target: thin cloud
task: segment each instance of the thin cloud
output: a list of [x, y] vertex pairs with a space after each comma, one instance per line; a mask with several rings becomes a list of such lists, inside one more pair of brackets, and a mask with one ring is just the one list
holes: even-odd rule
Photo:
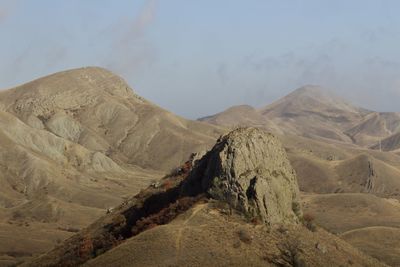
[[4, 22], [9, 16], [10, 14], [10, 9], [4, 6], [2, 7], [0, 7], [0, 23]]
[[228, 71], [228, 67], [226, 63], [221, 63], [217, 68], [216, 73], [218, 77], [222, 84], [226, 84], [227, 83], [229, 78]]
[[108, 58], [106, 64], [108, 67], [120, 73], [127, 74], [131, 74], [136, 72], [141, 68], [147, 67], [155, 61], [156, 57], [156, 52], [153, 46], [146, 38], [146, 33], [156, 18], [156, 13], [158, 5], [158, 0], [147, 0], [142, 9], [136, 17], [132, 21], [127, 23], [128, 27], [124, 25], [125, 29], [112, 45], [112, 53]]
[[2, 22], [6, 19], [8, 15], [8, 11], [3, 9], [0, 9], [0, 22]]
[[7, 18], [9, 18], [12, 13], [13, 13], [15, 5], [19, 4], [19, 0], [3, 0], [0, 7], [0, 23], [4, 22]]

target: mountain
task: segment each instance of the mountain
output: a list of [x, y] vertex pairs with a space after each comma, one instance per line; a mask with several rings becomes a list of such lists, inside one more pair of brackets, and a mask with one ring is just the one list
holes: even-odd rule
[[305, 86], [298, 89], [286, 96], [260, 109], [256, 109], [247, 106], [245, 112], [241, 106], [230, 108], [220, 113], [199, 120], [218, 125], [230, 126], [240, 124], [240, 125], [261, 127], [278, 134], [289, 134], [333, 142], [341, 142], [359, 145], [364, 147], [368, 147], [373, 145], [380, 140], [388, 137], [400, 131], [400, 114], [387, 112], [383, 113], [375, 112], [356, 107], [341, 98], [334, 95], [323, 88], [318, 86]]
[[[256, 109], [249, 106], [237, 106], [198, 122], [186, 120], [163, 109], [137, 95], [121, 78], [104, 69], [91, 67], [57, 73], [0, 93], [0, 266], [11, 266], [34, 259], [42, 263], [46, 260], [86, 259], [97, 256], [86, 262], [88, 266], [135, 262], [139, 265], [147, 265], [153, 258], [163, 263], [220, 264], [230, 260], [233, 265], [244, 264], [243, 259], [255, 265], [294, 265], [299, 260], [313, 266], [351, 265], [378, 266], [367, 254], [391, 265], [399, 265], [397, 236], [399, 231], [400, 157], [397, 153], [398, 113], [380, 113], [357, 108], [319, 87], [307, 86], [264, 108]], [[283, 143], [284, 151], [277, 138], [256, 129], [239, 129], [219, 139], [215, 147], [200, 160], [202, 153], [191, 153], [207, 150], [225, 130], [249, 124], [273, 132]], [[330, 234], [313, 224], [314, 219], [317, 224], [335, 234]], [[49, 249], [54, 249], [42, 257], [36, 257]], [[176, 169], [191, 154], [191, 159]]]
[[319, 87], [313, 86], [307, 86], [298, 89], [281, 99], [261, 109], [260, 112], [263, 116], [275, 122], [282, 131], [287, 134], [292, 134], [301, 135], [309, 137], [330, 139], [347, 142], [351, 142], [351, 138], [342, 132], [355, 122], [361, 121], [362, 117], [367, 111], [354, 107], [343, 100], [335, 96], [330, 94]]
[[276, 133], [282, 141], [292, 165], [296, 171], [305, 213], [315, 218], [318, 224], [332, 232], [336, 233], [356, 247], [368, 254], [388, 264], [395, 266], [400, 264], [398, 253], [399, 246], [397, 240], [389, 235], [397, 236], [400, 228], [399, 221], [398, 203], [400, 199], [400, 161], [399, 154], [391, 153], [400, 151], [399, 132], [400, 121], [399, 113], [389, 112], [384, 113], [369, 111], [355, 107], [345, 101], [326, 92], [323, 88], [306, 86], [297, 90], [285, 97], [263, 108], [237, 114], [230, 109], [218, 114], [202, 119], [211, 123], [229, 126], [229, 122], [237, 121], [244, 125], [250, 125], [256, 121], [255, 125]]
[[[5, 91], [0, 91], [0, 252], [6, 262], [15, 262], [45, 251], [91, 222], [119, 203], [126, 197], [137, 192], [159, 178], [173, 167], [178, 165], [193, 152], [207, 149], [223, 131], [221, 128], [198, 122], [186, 120], [163, 109], [136, 95], [128, 85], [119, 77], [105, 69], [90, 67], [60, 72]], [[26, 240], [28, 234], [30, 239]]]
[[220, 266], [340, 266], [349, 264], [359, 266], [386, 266], [364, 254], [344, 241], [305, 221], [304, 225], [299, 222], [304, 219], [299, 201], [299, 192], [295, 174], [287, 158], [285, 151], [277, 138], [256, 128], [243, 128], [235, 130], [219, 139], [212, 149], [197, 161], [189, 160], [178, 172], [165, 177], [157, 184], [146, 189], [94, 223], [49, 252], [23, 265], [26, 266]]
[[181, 162], [191, 153], [198, 150], [203, 150], [222, 132], [216, 127], [210, 127], [202, 123], [186, 120], [171, 113], [155, 105], [135, 94], [132, 90], [121, 78], [106, 70], [100, 68], [90, 67], [60, 72], [0, 93], [0, 104], [1, 110], [10, 113], [29, 126], [35, 129], [44, 130], [64, 139], [78, 144], [92, 151], [101, 152], [116, 161], [136, 165], [141, 167], [162, 170], [168, 170]]

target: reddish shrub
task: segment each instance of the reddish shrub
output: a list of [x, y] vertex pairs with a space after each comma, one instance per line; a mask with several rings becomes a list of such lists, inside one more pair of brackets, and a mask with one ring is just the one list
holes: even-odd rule
[[172, 188], [173, 186], [173, 182], [171, 180], [167, 180], [162, 184], [163, 188], [167, 190]]
[[303, 220], [306, 222], [311, 222], [315, 220], [314, 216], [311, 214], [307, 213], [303, 215]]
[[175, 202], [171, 204], [167, 207], [161, 210], [157, 213], [141, 219], [137, 221], [135, 225], [131, 228], [132, 235], [136, 235], [143, 231], [153, 228], [159, 225], [163, 225], [168, 223], [175, 218], [181, 213], [189, 209], [199, 198], [197, 197], [184, 197], [179, 199]]
[[79, 257], [84, 258], [89, 257], [93, 250], [93, 243], [92, 239], [89, 235], [85, 235], [82, 239], [79, 247], [78, 254]]

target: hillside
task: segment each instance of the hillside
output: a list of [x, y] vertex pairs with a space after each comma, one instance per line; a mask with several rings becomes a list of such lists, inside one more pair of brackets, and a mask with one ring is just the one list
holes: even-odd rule
[[389, 233], [393, 233], [394, 237], [400, 229], [400, 211], [399, 206], [400, 194], [400, 157], [394, 153], [363, 149], [358, 147], [352, 147], [345, 144], [333, 144], [296, 136], [281, 136], [282, 141], [285, 145], [291, 163], [297, 174], [305, 214], [315, 218], [317, 224], [329, 231], [336, 234], [364, 252], [392, 266], [400, 265], [398, 239], [390, 237]]
[[[104, 69], [91, 67], [60, 72], [0, 93], [0, 262], [15, 262], [45, 251], [88, 224], [125, 199], [156, 180], [173, 167], [178, 165], [193, 152], [204, 150], [210, 146], [221, 132], [221, 128], [186, 120], [160, 108], [135, 94], [121, 78]], [[31, 236], [29, 240], [25, 239], [26, 235]]]
[[[372, 112], [357, 108], [317, 87], [305, 87], [262, 109], [245, 106], [233, 107], [222, 113], [205, 118], [200, 123], [186, 120], [167, 111], [136, 95], [121, 78], [104, 69], [91, 67], [57, 73], [0, 93], [0, 266], [8, 266], [31, 259], [56, 246], [49, 255], [51, 260], [62, 258], [65, 249], [86, 239], [86, 234], [97, 240], [102, 240], [98, 233], [108, 236], [111, 226], [120, 229], [122, 214], [130, 214], [146, 203], [153, 203], [154, 208], [139, 215], [154, 221], [160, 214], [163, 221], [148, 225], [141, 220], [127, 223], [130, 228], [135, 223], [140, 234], [131, 234], [132, 229], [123, 228], [125, 232], [99, 244], [102, 255], [86, 262], [89, 266], [104, 265], [120, 261], [123, 266], [127, 250], [140, 265], [150, 263], [139, 251], [146, 246], [160, 262], [198, 264], [209, 255], [215, 255], [209, 259], [221, 265], [229, 254], [233, 265], [243, 263], [240, 259], [252, 254], [253, 265], [286, 264], [290, 261], [282, 250], [293, 236], [309, 241], [301, 242], [301, 255], [307, 263], [331, 265], [336, 258], [346, 266], [349, 260], [364, 266], [374, 261], [338, 238], [344, 239], [362, 251], [388, 264], [395, 265], [400, 263], [396, 253], [397, 245], [394, 239], [387, 239], [384, 244], [378, 245], [383, 236], [396, 235], [400, 228], [396, 202], [400, 197], [400, 155], [387, 151], [395, 149], [399, 114]], [[192, 170], [192, 165], [203, 153], [198, 154], [181, 168], [175, 168], [194, 152], [207, 150], [226, 129], [242, 125], [252, 125], [275, 133], [283, 142], [284, 152], [275, 137], [255, 129], [234, 132], [218, 141], [213, 150]], [[322, 227], [338, 235], [334, 236], [321, 229], [311, 232], [298, 224], [299, 214], [293, 217], [291, 209], [300, 199], [304, 205], [304, 211]], [[384, 137], [381, 151], [366, 148]], [[240, 239], [242, 230], [252, 235], [251, 245]], [[288, 184], [272, 180], [282, 175], [287, 177]], [[201, 177], [221, 177], [217, 184]], [[176, 203], [177, 191], [186, 193]], [[203, 249], [205, 241], [213, 243], [210, 249]], [[170, 251], [158, 249], [172, 243]], [[178, 210], [176, 214], [170, 218], [170, 208]], [[238, 198], [228, 209], [225, 203]], [[239, 179], [232, 185], [232, 174]], [[198, 257], [192, 258], [193, 250], [198, 251]], [[249, 225], [249, 217], [258, 217]], [[321, 246], [330, 252], [321, 254]], [[175, 233], [180, 228], [188, 229], [181, 233]], [[294, 168], [297, 179], [290, 175]], [[233, 247], [220, 247], [231, 242]], [[172, 174], [159, 180], [173, 169]], [[338, 245], [344, 250], [334, 251]], [[267, 249], [273, 254], [264, 255]], [[164, 191], [176, 193], [164, 195]], [[169, 259], [171, 253], [178, 256]], [[315, 252], [316, 243], [321, 244]], [[210, 183], [216, 186], [209, 190]]]
[[336, 237], [319, 228], [310, 225], [305, 226], [300, 223], [303, 219], [295, 173], [289, 163], [285, 151], [276, 137], [256, 128], [236, 129], [219, 139], [213, 148], [198, 161], [190, 160], [177, 173], [164, 177], [157, 186], [152, 186], [119, 206], [111, 213], [104, 216], [88, 227], [47, 253], [23, 265], [26, 266], [133, 266], [220, 266], [228, 264], [234, 266], [337, 266], [351, 264], [357, 266], [385, 266]]
[[[220, 113], [200, 119], [199, 120], [218, 125], [230, 126], [234, 125], [253, 126], [260, 127], [278, 134], [295, 135], [332, 142], [339, 142], [358, 145], [364, 147], [369, 147], [376, 144], [380, 140], [384, 139], [400, 131], [400, 113], [391, 112], [381, 113], [367, 110], [357, 107], [331, 93], [327, 90], [318, 86], [305, 86], [296, 90], [284, 97], [264, 107], [257, 109], [247, 106], [245, 110], [239, 106], [230, 108]], [[387, 150], [394, 150], [395, 146], [391, 145], [387, 145]], [[386, 141], [391, 144], [394, 142]], [[394, 149], [388, 148], [393, 146]]]
[[[261, 127], [278, 134], [282, 140], [292, 164], [297, 173], [300, 189], [303, 193], [302, 200], [307, 203], [313, 199], [313, 205], [305, 204], [305, 212], [315, 219], [322, 227], [336, 233], [356, 247], [368, 254], [388, 264], [395, 266], [400, 264], [398, 240], [389, 235], [397, 236], [400, 228], [398, 224], [399, 214], [393, 208], [393, 204], [400, 199], [400, 152], [399, 132], [400, 121], [399, 113], [391, 112], [386, 113], [367, 111], [353, 106], [345, 101], [330, 94], [320, 87], [303, 87], [264, 108], [253, 111], [252, 116], [262, 117], [265, 122]], [[215, 118], [224, 117], [226, 122], [235, 121], [236, 114], [228, 110], [205, 120], [214, 123], [219, 123]], [[249, 119], [243, 119], [250, 113], [245, 113], [237, 118], [242, 124], [249, 125]]]
[[384, 139], [379, 143], [379, 142], [371, 147], [372, 149], [376, 149], [386, 151], [400, 152], [400, 133], [395, 133]]
[[36, 129], [44, 130], [62, 138], [81, 145], [89, 150], [101, 152], [116, 161], [136, 165], [141, 167], [162, 170], [168, 170], [185, 160], [192, 152], [203, 150], [208, 147], [221, 132], [217, 127], [212, 127], [204, 124], [183, 119], [155, 105], [135, 94], [129, 86], [119, 77], [103, 68], [90, 67], [60, 72], [0, 93], [0, 110], [10, 113], [29, 126]]

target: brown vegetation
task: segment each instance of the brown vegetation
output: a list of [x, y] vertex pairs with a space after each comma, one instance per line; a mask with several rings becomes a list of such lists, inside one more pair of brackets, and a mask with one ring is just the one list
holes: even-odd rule
[[318, 229], [317, 228], [315, 224], [315, 218], [312, 214], [308, 213], [305, 213], [302, 218], [301, 220], [304, 226], [311, 231], [314, 232]]

